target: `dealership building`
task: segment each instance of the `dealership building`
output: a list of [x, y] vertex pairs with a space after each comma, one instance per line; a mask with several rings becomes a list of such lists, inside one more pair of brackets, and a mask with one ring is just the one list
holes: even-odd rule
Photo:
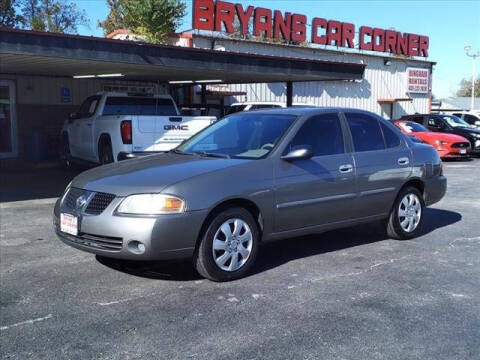
[[121, 29], [103, 38], [59, 34], [0, 28], [0, 159], [4, 165], [18, 160], [37, 161], [56, 158], [62, 125], [69, 113], [75, 111], [86, 97], [100, 91], [115, 91], [149, 95], [170, 93], [185, 113], [223, 116], [229, 104], [246, 101], [296, 103], [319, 106], [333, 106], [359, 108], [375, 112], [391, 120], [405, 114], [429, 112], [431, 107], [431, 89], [433, 62], [428, 59], [428, 37], [365, 26], [357, 28], [352, 24], [320, 18], [309, 19], [302, 15], [231, 4], [226, 2], [209, 0], [195, 0], [193, 7], [193, 30], [171, 36], [167, 44], [155, 45], [142, 42], [140, 38]]

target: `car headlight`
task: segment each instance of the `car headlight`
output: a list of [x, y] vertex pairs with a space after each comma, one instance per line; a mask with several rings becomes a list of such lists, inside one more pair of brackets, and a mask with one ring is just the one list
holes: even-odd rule
[[122, 214], [147, 215], [153, 215], [170, 214], [181, 213], [185, 211], [185, 202], [184, 200], [174, 196], [162, 194], [140, 194], [136, 195], [132, 195], [125, 198], [121, 203], [117, 209], [117, 213]]
[[446, 145], [449, 143], [445, 141], [436, 140], [435, 143], [437, 145]]

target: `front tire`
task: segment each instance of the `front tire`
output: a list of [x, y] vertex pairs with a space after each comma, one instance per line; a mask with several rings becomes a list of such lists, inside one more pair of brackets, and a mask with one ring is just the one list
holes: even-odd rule
[[387, 234], [392, 238], [400, 240], [407, 240], [418, 236], [419, 231], [423, 218], [425, 210], [425, 204], [421, 193], [416, 187], [407, 187], [400, 192], [394, 204], [389, 217], [387, 225]]
[[213, 281], [220, 282], [235, 280], [245, 276], [253, 268], [258, 252], [260, 237], [260, 232], [257, 224], [251, 213], [244, 208], [234, 207], [225, 210], [217, 214], [210, 222], [200, 241], [194, 260], [194, 264], [198, 272], [204, 277]]

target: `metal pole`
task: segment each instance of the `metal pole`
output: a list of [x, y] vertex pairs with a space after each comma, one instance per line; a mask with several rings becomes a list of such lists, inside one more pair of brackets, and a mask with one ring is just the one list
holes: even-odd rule
[[472, 63], [473, 61], [472, 68], [472, 85], [471, 104], [471, 109], [469, 110], [473, 111], [474, 110], [475, 98], [475, 82], [476, 64], [476, 57], [478, 56], [473, 56]]
[[472, 58], [472, 85], [471, 102], [471, 106], [470, 110], [472, 111], [474, 110], [475, 98], [475, 83], [476, 63], [476, 58], [480, 56], [480, 52], [478, 52], [474, 54], [470, 54], [471, 46], [465, 46], [465, 51], [467, 56]]

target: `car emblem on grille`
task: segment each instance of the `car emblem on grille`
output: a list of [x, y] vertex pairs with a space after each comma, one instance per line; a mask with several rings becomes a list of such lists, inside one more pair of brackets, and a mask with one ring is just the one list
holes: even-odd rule
[[84, 194], [77, 198], [76, 203], [76, 209], [79, 210], [83, 209], [83, 208], [86, 204], [88, 200], [88, 194]]

